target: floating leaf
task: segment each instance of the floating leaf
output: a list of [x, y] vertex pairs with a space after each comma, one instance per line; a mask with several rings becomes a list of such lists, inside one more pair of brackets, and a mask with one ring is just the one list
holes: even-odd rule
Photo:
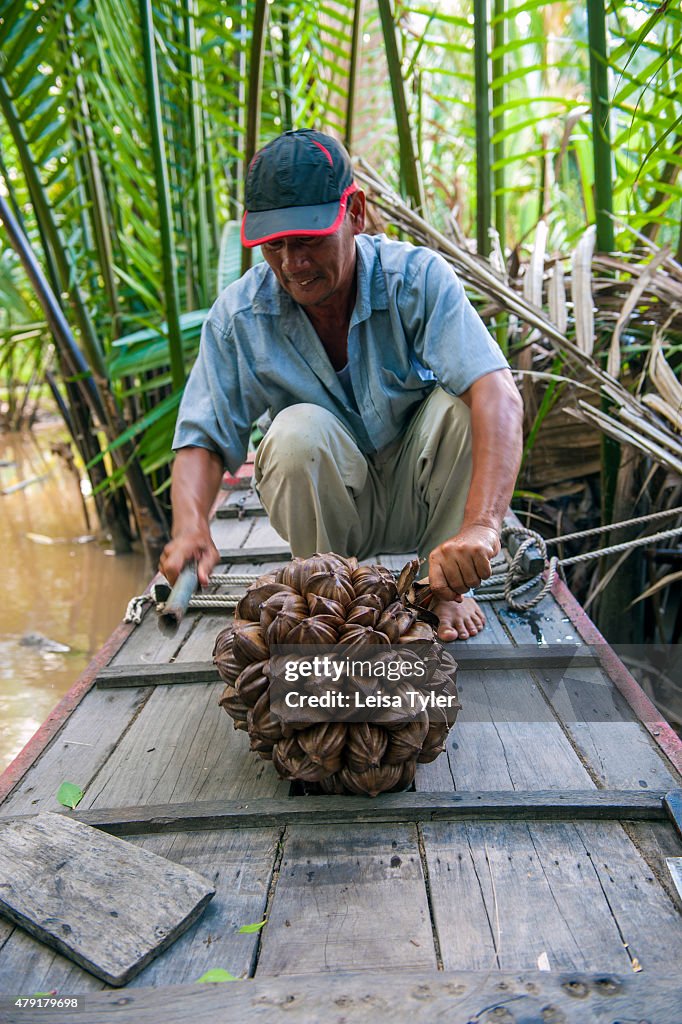
[[63, 782], [60, 786], [57, 792], [56, 797], [59, 803], [68, 808], [75, 809], [83, 797], [84, 793], [77, 785], [69, 782]]
[[241, 980], [224, 969], [215, 968], [207, 971], [198, 979], [196, 983], [215, 983]]
[[239, 928], [238, 933], [241, 934], [249, 934], [257, 932], [265, 925], [267, 919], [263, 919], [263, 920], [257, 923], [248, 924], [243, 926]]

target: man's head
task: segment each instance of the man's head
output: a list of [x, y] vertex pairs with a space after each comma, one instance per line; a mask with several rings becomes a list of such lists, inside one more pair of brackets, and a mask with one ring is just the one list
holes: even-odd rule
[[242, 240], [247, 247], [260, 244], [265, 259], [281, 285], [298, 304], [309, 307], [343, 308], [352, 297], [355, 273], [355, 236], [364, 230], [365, 196], [353, 182], [351, 163], [343, 147], [333, 139], [317, 131], [286, 132], [258, 152], [250, 165], [246, 186], [246, 212], [242, 226]]
[[352, 164], [343, 146], [333, 138], [313, 130], [287, 131], [269, 143], [255, 154], [248, 169], [245, 190], [245, 213], [242, 224], [242, 241], [245, 246], [251, 247], [291, 235], [317, 237], [333, 234], [341, 225], [350, 198], [357, 188], [353, 180]]

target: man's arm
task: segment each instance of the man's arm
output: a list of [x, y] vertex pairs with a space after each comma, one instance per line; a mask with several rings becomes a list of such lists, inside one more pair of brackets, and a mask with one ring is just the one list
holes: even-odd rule
[[160, 570], [172, 585], [186, 564], [192, 560], [196, 561], [199, 581], [202, 586], [207, 585], [210, 573], [219, 560], [219, 554], [212, 540], [209, 525], [209, 514], [219, 490], [224, 470], [223, 460], [217, 453], [201, 447], [186, 447], [178, 451], [173, 465], [171, 495], [173, 515], [172, 539], [163, 551], [159, 565]]
[[523, 441], [522, 435], [523, 405], [509, 370], [500, 370], [483, 375], [465, 392], [459, 396], [471, 410], [472, 476], [462, 524], [458, 533], [432, 551], [429, 561], [429, 582], [440, 600], [453, 600], [491, 575], [490, 561], [500, 550], [499, 534], [513, 491], [520, 466]]

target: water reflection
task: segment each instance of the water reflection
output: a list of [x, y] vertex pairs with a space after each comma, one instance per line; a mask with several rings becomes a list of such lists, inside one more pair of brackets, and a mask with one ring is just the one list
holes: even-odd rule
[[[0, 607], [0, 770], [11, 761], [86, 667], [89, 660], [121, 620], [129, 597], [144, 590], [148, 577], [142, 554], [114, 557], [104, 542], [89, 541], [78, 482], [60, 459], [50, 453], [50, 444], [61, 436], [53, 430], [39, 431], [37, 438], [0, 435], [0, 492], [0, 519], [3, 548], [4, 587]], [[69, 652], [48, 651], [39, 644], [23, 645], [20, 640], [32, 632], [69, 647]], [[17, 484], [39, 478], [24, 489], [14, 489]], [[96, 515], [91, 507], [92, 525], [96, 524]]]

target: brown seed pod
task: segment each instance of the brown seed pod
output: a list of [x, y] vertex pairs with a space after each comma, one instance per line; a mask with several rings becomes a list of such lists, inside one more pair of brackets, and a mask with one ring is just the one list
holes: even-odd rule
[[342, 723], [334, 722], [322, 722], [297, 733], [297, 741], [304, 752], [315, 763], [320, 765], [328, 771], [332, 773], [340, 771], [342, 764], [341, 755], [346, 742], [347, 728]]
[[231, 623], [220, 631], [216, 637], [212, 653], [214, 661], [217, 663], [217, 659], [227, 659], [231, 655], [233, 647], [233, 641], [234, 625]]
[[401, 764], [409, 760], [416, 759], [422, 749], [423, 744], [429, 730], [429, 720], [426, 714], [422, 713], [410, 723], [401, 728], [390, 733], [386, 750], [382, 763], [391, 764]]
[[385, 610], [376, 625], [376, 630], [383, 633], [387, 636], [390, 643], [396, 643], [400, 636], [400, 632], [398, 618], [395, 614]]
[[[354, 605], [352, 611], [349, 607], [346, 617], [346, 626], [352, 626], [375, 627], [379, 619], [381, 613], [378, 609], [367, 604], [358, 603], [358, 599], [350, 603]], [[369, 597], [371, 595], [364, 595], [363, 597]]]
[[345, 795], [347, 791], [342, 782], [338, 773], [336, 773], [324, 779], [320, 780], [320, 788], [322, 792], [331, 795]]
[[405, 633], [400, 636], [399, 643], [427, 642], [431, 642], [436, 639], [436, 635], [432, 627], [428, 623], [416, 621]]
[[[297, 779], [308, 782], [318, 782], [324, 779], [330, 774], [322, 767], [311, 760], [301, 749], [293, 737], [289, 740], [282, 740], [274, 746], [272, 758], [275, 767], [282, 778], [289, 779]], [[300, 753], [295, 753], [296, 747]]]
[[369, 592], [353, 599], [346, 608], [346, 616], [350, 614], [358, 607], [368, 607], [373, 608], [380, 613], [384, 611], [384, 605], [380, 598]]
[[288, 637], [292, 630], [303, 620], [296, 614], [283, 610], [276, 615], [265, 632], [265, 641], [269, 648], [289, 642]]
[[339, 643], [346, 645], [346, 655], [349, 655], [367, 645], [388, 644], [388, 638], [385, 634], [377, 631], [368, 626], [352, 625], [347, 624], [339, 630]]
[[249, 733], [263, 740], [275, 743], [283, 738], [280, 720], [271, 715], [270, 708], [269, 692], [266, 690], [259, 698], [254, 707], [249, 709], [247, 719]]
[[360, 772], [380, 765], [387, 746], [388, 737], [384, 729], [377, 725], [367, 722], [357, 722], [348, 726], [345, 754], [346, 765], [351, 771]]
[[376, 565], [374, 566], [359, 566], [352, 575], [351, 580], [356, 596], [372, 594], [379, 598], [383, 608], [398, 598], [398, 592], [391, 572], [384, 567]]
[[346, 616], [344, 606], [341, 602], [330, 599], [314, 593], [307, 593], [307, 603], [310, 616], [330, 616], [338, 619], [342, 624]]
[[348, 768], [343, 768], [339, 774], [340, 780], [348, 791], [354, 793], [375, 797], [381, 792], [387, 791], [396, 786], [402, 776], [402, 765], [382, 765], [381, 767], [371, 768], [363, 772], [355, 772]]
[[333, 569], [313, 574], [309, 577], [306, 584], [306, 595], [315, 594], [339, 602], [345, 607], [355, 596], [352, 584], [348, 573], [344, 570], [337, 570]]
[[265, 760], [272, 760], [272, 755], [274, 744], [271, 742], [260, 739], [255, 733], [250, 735], [250, 750], [259, 754], [260, 757]]
[[262, 661], [268, 658], [268, 647], [259, 623], [249, 623], [236, 625], [234, 631], [233, 653], [235, 659], [239, 665], [245, 666], [253, 662]]
[[260, 624], [265, 632], [277, 614], [284, 611], [301, 619], [307, 616], [308, 612], [307, 603], [301, 595], [297, 594], [289, 588], [287, 591], [281, 591], [271, 596], [262, 603], [260, 609]]
[[227, 685], [219, 701], [219, 705], [223, 707], [234, 721], [234, 728], [246, 731], [247, 727], [247, 720], [249, 709], [239, 696], [234, 686]]
[[423, 743], [422, 748], [418, 756], [418, 763], [429, 763], [436, 759], [444, 750], [449, 727], [447, 723], [440, 724], [431, 724], [429, 728]]
[[336, 631], [328, 625], [320, 622], [318, 617], [309, 617], [298, 623], [289, 633], [286, 641], [288, 645], [311, 644], [335, 644], [337, 637]]
[[400, 765], [401, 769], [401, 775], [396, 785], [391, 788], [389, 792], [400, 792], [409, 788], [414, 780], [417, 764], [416, 758], [404, 762]]
[[238, 603], [235, 610], [235, 617], [254, 622], [259, 622], [261, 604], [275, 594], [280, 593], [294, 595], [295, 591], [287, 585], [270, 580], [263, 582], [264, 577], [262, 577], [249, 587]]
[[234, 685], [241, 700], [249, 707], [254, 707], [258, 700], [269, 687], [269, 680], [264, 674], [264, 668], [268, 662], [255, 662], [243, 669], [237, 678]]

